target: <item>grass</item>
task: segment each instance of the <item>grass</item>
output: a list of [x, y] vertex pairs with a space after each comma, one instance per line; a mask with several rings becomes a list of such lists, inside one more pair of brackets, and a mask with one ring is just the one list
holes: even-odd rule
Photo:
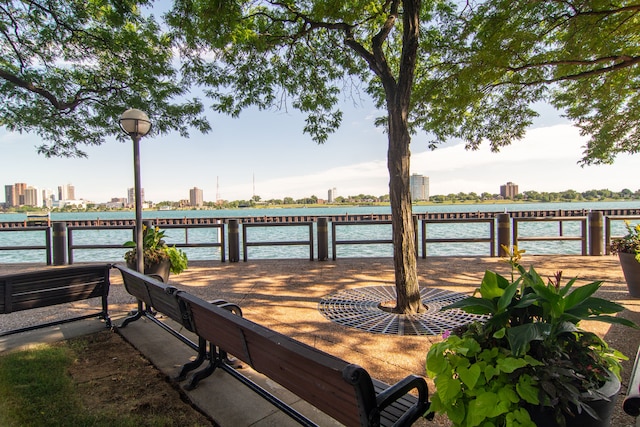
[[168, 426], [175, 425], [174, 421], [163, 415], [156, 416], [116, 413], [111, 413], [83, 408], [78, 390], [68, 371], [82, 345], [82, 341], [77, 341], [72, 344], [66, 343], [62, 345], [43, 345], [27, 350], [0, 356], [0, 425], [4, 427], [91, 426]]

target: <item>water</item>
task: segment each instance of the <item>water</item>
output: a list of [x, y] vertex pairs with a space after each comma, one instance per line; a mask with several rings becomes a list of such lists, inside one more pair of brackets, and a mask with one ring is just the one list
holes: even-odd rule
[[[307, 215], [314, 216], [348, 214], [375, 214], [390, 213], [390, 207], [359, 207], [347, 207], [175, 211], [145, 211], [142, 219], [151, 220], [158, 218], [238, 218], [257, 216], [290, 216]], [[413, 213], [434, 212], [501, 212], [535, 210], [585, 209], [621, 209], [638, 207], [638, 202], [487, 204], [471, 205], [416, 206]], [[298, 225], [283, 227], [247, 227], [247, 242], [304, 242], [309, 240], [309, 226]], [[427, 237], [433, 239], [442, 238], [490, 238], [488, 223], [462, 223], [454, 224], [428, 224]], [[131, 230], [72, 230], [73, 245], [91, 245], [96, 244], [119, 245], [133, 239]], [[490, 256], [490, 247], [488, 242], [465, 242], [461, 243], [428, 243], [426, 249], [428, 256]], [[288, 245], [247, 247], [248, 259], [271, 259], [286, 258], [309, 259], [309, 244], [293, 246]], [[338, 226], [336, 232], [338, 241], [357, 240], [391, 240], [391, 225]], [[167, 229], [167, 242], [171, 244], [190, 243], [220, 243], [217, 229], [197, 228], [193, 229]], [[541, 241], [537, 242], [521, 242], [520, 247], [526, 249], [528, 254], [581, 254], [581, 241]], [[347, 245], [339, 244], [336, 250], [337, 257], [391, 257], [393, 253], [391, 244], [369, 244]], [[45, 246], [45, 235], [43, 231], [22, 231], [18, 232], [0, 232], [0, 246]], [[96, 261], [121, 262], [127, 249], [76, 249], [73, 253], [74, 262]], [[102, 219], [134, 219], [134, 212], [115, 212], [51, 213], [52, 221]], [[0, 250], [0, 263], [45, 262], [45, 250]], [[519, 236], [547, 236], [558, 235], [558, 222], [524, 222], [519, 224]], [[219, 260], [221, 256], [219, 248], [184, 248], [190, 260]], [[570, 221], [563, 224], [563, 236], [581, 236], [581, 221]], [[0, 214], [0, 221], [22, 221], [27, 218], [25, 214]], [[616, 220], [612, 226], [612, 236], [625, 235], [624, 223]], [[313, 224], [314, 254], [317, 258], [317, 235]], [[333, 255], [331, 246], [332, 230], [329, 226], [329, 257]]]

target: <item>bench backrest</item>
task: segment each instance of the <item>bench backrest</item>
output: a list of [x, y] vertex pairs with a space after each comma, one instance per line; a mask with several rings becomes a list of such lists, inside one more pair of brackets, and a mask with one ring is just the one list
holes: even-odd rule
[[0, 313], [7, 313], [77, 301], [90, 298], [99, 297], [106, 299], [109, 291], [109, 276], [110, 264], [93, 265], [49, 267], [35, 271], [4, 275], [0, 275]]
[[375, 403], [375, 394], [371, 379], [364, 369], [274, 331], [238, 316], [187, 293], [179, 293], [178, 298], [184, 301], [192, 319], [196, 334], [219, 347], [267, 376], [322, 411], [346, 425], [368, 425], [367, 417]]
[[158, 280], [121, 265], [114, 266], [121, 272], [126, 291], [145, 303], [148, 307], [152, 307], [159, 312], [178, 322], [190, 331], [194, 331], [192, 325], [183, 305], [175, 296], [179, 291], [175, 287], [167, 285]]

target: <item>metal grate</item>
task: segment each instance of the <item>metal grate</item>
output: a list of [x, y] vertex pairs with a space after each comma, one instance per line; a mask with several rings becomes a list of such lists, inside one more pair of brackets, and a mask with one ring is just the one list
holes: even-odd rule
[[374, 333], [401, 335], [439, 335], [456, 327], [480, 320], [484, 320], [484, 316], [470, 314], [458, 309], [440, 311], [440, 308], [467, 297], [463, 294], [441, 289], [424, 287], [420, 289], [421, 299], [428, 311], [414, 315], [404, 315], [392, 313], [379, 307], [381, 303], [396, 300], [396, 290], [394, 286], [373, 286], [346, 290], [324, 297], [319, 303], [319, 310], [323, 316], [333, 322], [346, 326]]

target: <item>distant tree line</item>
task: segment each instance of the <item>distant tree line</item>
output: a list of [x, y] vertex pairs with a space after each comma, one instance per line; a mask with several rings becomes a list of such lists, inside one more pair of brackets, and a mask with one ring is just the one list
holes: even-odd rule
[[[285, 197], [281, 199], [274, 199], [262, 200], [260, 196], [255, 196], [249, 200], [224, 201], [220, 202], [204, 202], [205, 207], [215, 209], [268, 206], [279, 205], [314, 205], [319, 204], [344, 205], [357, 204], [361, 205], [374, 204], [384, 204], [389, 203], [389, 195], [376, 196], [363, 194], [344, 197], [338, 195], [332, 203], [323, 200], [319, 200], [317, 196], [313, 195], [307, 198], [295, 199], [291, 197]], [[516, 202], [565, 202], [627, 200], [640, 200], [640, 190], [633, 191], [626, 189], [617, 192], [606, 189], [592, 190], [581, 192], [573, 190], [568, 190], [560, 192], [549, 192], [525, 191], [515, 196], [512, 200]], [[480, 194], [473, 192], [468, 193], [460, 192], [443, 195], [434, 195], [429, 198], [429, 203], [473, 203], [506, 201], [501, 195], [484, 192]]]
[[[328, 205], [383, 205], [389, 203], [389, 195], [376, 196], [363, 194], [352, 196], [339, 196], [331, 203], [320, 199], [314, 195], [305, 198], [295, 199], [291, 197], [286, 197], [279, 199], [262, 200], [260, 196], [254, 196], [249, 200], [220, 201], [216, 202], [210, 201], [204, 202], [203, 209], [234, 209], [246, 207], [256, 208], [273, 206]], [[629, 200], [640, 200], [640, 190], [633, 191], [626, 189], [617, 192], [606, 189], [580, 192], [573, 190], [568, 190], [560, 192], [547, 192], [525, 191], [515, 196], [512, 200], [516, 202], [587, 202]], [[466, 193], [461, 192], [444, 195], [436, 195], [430, 196], [429, 201], [420, 203], [452, 204], [459, 203], [473, 203], [511, 201], [498, 194], [485, 192], [478, 194], [474, 192]], [[107, 209], [104, 204], [87, 203], [86, 208], [81, 208], [77, 206], [66, 206], [61, 209], [52, 209], [56, 212], [98, 211], [113, 210], [126, 210], [127, 208]], [[7, 212], [29, 212], [40, 211], [41, 208], [27, 206], [4, 208], [0, 204], [0, 211]], [[167, 201], [162, 201], [153, 205], [157, 207], [167, 207], [177, 209], [190, 209], [181, 202]]]

